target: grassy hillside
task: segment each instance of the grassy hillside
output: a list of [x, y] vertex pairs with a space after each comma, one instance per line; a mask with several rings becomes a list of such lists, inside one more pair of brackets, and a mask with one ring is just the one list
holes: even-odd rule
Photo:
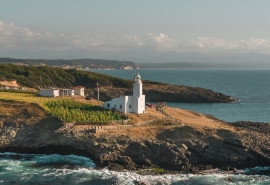
[[56, 67], [41, 66], [37, 67], [31, 66], [25, 66], [9, 64], [0, 64], [0, 80], [8, 80], [15, 79], [19, 85], [29, 87], [36, 88], [40, 86], [40, 85], [44, 88], [55, 87], [64, 88], [68, 88], [73, 87], [79, 85], [85, 86], [87, 88], [92, 88], [96, 87], [97, 82], [102, 86], [106, 86], [119, 87], [123, 88], [132, 87], [132, 80], [126, 80], [114, 77], [107, 75], [90, 72], [82, 71], [74, 69], [64, 69]]

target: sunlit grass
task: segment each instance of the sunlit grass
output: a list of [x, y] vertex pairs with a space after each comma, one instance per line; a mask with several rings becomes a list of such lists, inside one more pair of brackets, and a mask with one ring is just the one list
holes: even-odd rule
[[49, 101], [50, 98], [42, 97], [40, 97], [35, 94], [22, 93], [6, 92], [0, 92], [0, 99], [4, 100], [8, 100], [19, 101], [31, 103], [36, 103], [42, 106], [48, 101]]
[[[50, 111], [46, 105], [47, 102], [59, 99], [60, 98], [46, 97], [41, 97], [36, 94], [23, 93], [5, 92], [0, 92], [0, 100], [5, 100], [18, 101], [32, 103], [36, 103], [40, 105], [42, 107], [47, 111], [50, 112]], [[64, 99], [69, 99], [67, 98], [61, 98]]]
[[[74, 121], [80, 123], [105, 123], [114, 120], [118, 120], [123, 119], [121, 114], [119, 114], [116, 112], [104, 109], [99, 106], [81, 102], [71, 97], [41, 97], [36, 94], [23, 93], [9, 92], [0, 92], [0, 100], [11, 101], [15, 101], [31, 103], [35, 103], [41, 106], [47, 112], [51, 114], [61, 120], [61, 121], [72, 122]], [[8, 107], [0, 107], [0, 111], [5, 115], [9, 115], [10, 111]], [[1, 112], [0, 115], [1, 117]]]

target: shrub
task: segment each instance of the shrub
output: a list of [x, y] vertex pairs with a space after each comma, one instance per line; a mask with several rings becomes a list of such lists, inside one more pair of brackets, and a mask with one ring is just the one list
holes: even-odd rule
[[116, 111], [106, 110], [99, 106], [96, 106], [79, 102], [78, 102], [74, 100], [53, 100], [55, 101], [50, 101], [46, 102], [45, 106], [49, 109], [53, 116], [57, 117], [58, 118], [62, 121], [68, 122], [87, 123], [92, 123], [99, 124], [109, 122], [115, 120], [119, 120], [123, 119], [121, 114], [117, 113]]

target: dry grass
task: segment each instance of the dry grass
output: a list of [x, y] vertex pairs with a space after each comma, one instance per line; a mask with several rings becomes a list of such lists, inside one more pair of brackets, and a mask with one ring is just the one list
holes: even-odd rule
[[[138, 138], [141, 139], [155, 139], [162, 131], [173, 128], [177, 127], [181, 127], [185, 125], [199, 131], [203, 133], [205, 132], [212, 133], [215, 137], [215, 131], [219, 129], [224, 129], [229, 130], [235, 132], [235, 127], [232, 126], [224, 122], [208, 116], [200, 113], [196, 113], [193, 111], [185, 110], [177, 108], [165, 107], [165, 112], [175, 120], [179, 120], [179, 124], [165, 125], [160, 125], [160, 124], [142, 127], [133, 127], [129, 129], [117, 130], [110, 130], [103, 132], [97, 133], [97, 137], [103, 136], [107, 134], [108, 135], [112, 135], [116, 136], [125, 135], [130, 137], [134, 139]], [[154, 108], [150, 108], [145, 110], [145, 114], [138, 115], [131, 113], [127, 114], [132, 123], [136, 124], [137, 123], [144, 122], [153, 119], [158, 119], [160, 120], [168, 118], [159, 111]]]
[[11, 116], [12, 115], [11, 108], [9, 107], [0, 107], [0, 116]]
[[235, 128], [225, 122], [210, 117], [210, 116], [199, 113], [192, 111], [184, 110], [176, 108], [167, 107], [165, 110], [167, 114], [171, 115], [172, 116], [177, 119], [181, 120], [185, 125], [191, 126], [199, 130], [212, 129], [220, 129], [220, 128], [229, 130], [234, 131], [235, 131]]

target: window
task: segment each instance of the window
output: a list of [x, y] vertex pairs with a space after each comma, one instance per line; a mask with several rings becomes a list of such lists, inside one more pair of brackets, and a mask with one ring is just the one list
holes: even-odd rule
[[120, 109], [122, 109], [122, 105], [120, 105]]
[[107, 108], [110, 108], [110, 103], [107, 103]]

